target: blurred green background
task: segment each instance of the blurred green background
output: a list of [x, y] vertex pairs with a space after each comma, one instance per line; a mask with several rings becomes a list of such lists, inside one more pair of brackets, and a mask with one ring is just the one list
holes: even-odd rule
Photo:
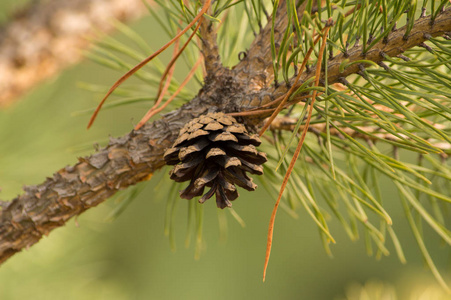
[[[338, 299], [344, 296], [353, 284], [379, 280], [393, 286], [400, 299], [405, 299], [416, 289], [436, 285], [433, 277], [425, 267], [399, 204], [388, 182], [382, 187], [394, 225], [406, 253], [408, 264], [403, 266], [398, 260], [390, 243], [388, 247], [393, 254], [378, 261], [367, 256], [363, 240], [351, 242], [337, 221], [332, 221], [332, 232], [338, 244], [332, 246], [334, 258], [329, 258], [323, 249], [316, 226], [304, 211], [299, 211], [299, 219], [294, 220], [281, 210], [276, 220], [275, 237], [266, 282], [262, 284], [262, 273], [266, 244], [267, 227], [274, 202], [261, 188], [255, 193], [240, 191], [241, 197], [232, 205], [247, 224], [244, 229], [227, 213], [228, 228], [225, 242], [219, 238], [218, 213], [213, 201], [204, 205], [204, 248], [199, 260], [194, 259], [194, 243], [188, 248], [184, 247], [188, 202], [180, 199], [176, 223], [176, 251], [171, 251], [169, 240], [164, 234], [166, 199], [155, 191], [155, 181], [142, 183], [144, 191], [115, 221], [107, 218], [118, 204], [113, 198], [54, 231], [34, 246], [14, 256], [0, 267], [0, 299], [262, 299]], [[55, 78], [38, 86], [6, 110], [0, 111], [0, 199], [10, 200], [20, 193], [23, 185], [40, 183], [58, 169], [76, 162], [76, 158], [93, 152], [93, 143], [105, 144], [108, 136], [120, 136], [127, 133], [148, 108], [144, 105], [103, 111], [92, 130], [85, 130], [89, 115], [74, 115], [74, 112], [93, 108], [102, 96], [78, 88], [79, 82], [110, 85], [120, 75], [88, 61], [84, 61]], [[449, 281], [450, 269], [449, 249], [440, 247], [438, 239], [430, 237], [430, 249], [438, 266]], [[156, 37], [155, 23], [148, 17], [130, 26], [147, 39], [157, 40], [155, 48], [166, 40], [166, 36]], [[1, 21], [20, 4], [12, 0], [0, 1]]]

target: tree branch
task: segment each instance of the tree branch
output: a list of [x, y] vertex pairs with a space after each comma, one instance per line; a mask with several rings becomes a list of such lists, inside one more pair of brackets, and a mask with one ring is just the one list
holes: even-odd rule
[[100, 0], [96, 1], [82, 0], [63, 1], [53, 0], [51, 1], [43, 1], [38, 4], [31, 5], [14, 16], [12, 20], [0, 28], [0, 106], [6, 105], [13, 100], [41, 81], [54, 75], [64, 68], [81, 60], [83, 56], [81, 50], [91, 45], [86, 36], [93, 35], [96, 29], [105, 32], [113, 30], [111, 19], [126, 21], [140, 17], [146, 10], [141, 0], [119, 1]]
[[24, 188], [25, 193], [16, 198], [0, 211], [0, 264], [15, 253], [34, 244], [44, 235], [48, 235], [50, 231], [65, 224], [69, 219], [102, 202], [118, 191], [143, 180], [149, 179], [155, 170], [159, 169], [165, 164], [162, 158], [165, 150], [170, 147], [176, 138], [181, 127], [192, 118], [205, 112], [204, 106], [200, 104], [200, 99], [196, 98], [180, 109], [168, 114], [161, 119], [117, 139], [112, 138], [108, 146], [96, 153], [86, 158], [80, 158], [77, 164], [61, 169], [43, 183], [36, 186], [28, 186]]
[[[63, 168], [41, 185], [25, 187], [25, 192], [0, 211], [0, 262], [4, 261], [15, 253], [36, 243], [43, 235], [47, 235], [52, 230], [63, 225], [72, 217], [80, 214], [84, 211], [99, 204], [119, 190], [149, 178], [154, 171], [164, 165], [163, 156], [164, 150], [171, 146], [181, 127], [191, 119], [209, 111], [238, 112], [259, 107], [283, 94], [284, 90], [279, 87], [273, 87], [261, 90], [257, 87], [253, 90], [254, 94], [248, 96], [249, 88], [242, 79], [223, 68], [212, 80], [207, 78], [203, 87], [192, 101], [175, 111], [165, 115], [161, 119], [117, 139], [112, 139], [107, 147], [89, 157], [80, 160], [75, 166]], [[361, 47], [350, 49], [348, 58], [342, 53], [329, 62], [328, 80], [331, 84], [348, 75], [358, 72], [358, 66], [352, 66], [339, 73], [339, 67], [346, 57], [351, 63], [365, 58], [378, 63], [384, 59], [382, 54], [395, 56], [423, 42], [430, 36], [438, 36], [451, 31], [451, 8], [437, 16], [434, 24], [430, 24], [430, 18], [426, 17], [417, 20], [407, 40], [403, 39], [406, 28], [401, 28], [389, 34], [387, 43], [380, 42], [364, 56]], [[260, 114], [254, 116], [240, 119], [255, 130], [268, 114]], [[255, 70], [266, 65], [250, 60], [247, 64], [250, 70]], [[307, 73], [302, 75], [302, 80], [308, 79], [312, 74]]]
[[[451, 31], [451, 7], [437, 16], [432, 24], [430, 16], [423, 17], [417, 20], [414, 25], [407, 38], [404, 37], [407, 29], [407, 25], [391, 32], [386, 39], [380, 41], [365, 53], [363, 53], [363, 46], [356, 46], [348, 50], [348, 53], [342, 53], [329, 60], [328, 67], [328, 85], [336, 83], [350, 75], [358, 73], [363, 65], [352, 63], [361, 60], [368, 60], [378, 64], [382, 63], [385, 57], [395, 57], [403, 53], [409, 49], [420, 45], [424, 42], [433, 37], [441, 36]], [[262, 91], [252, 99], [244, 101], [240, 111], [256, 109], [284, 95], [290, 89], [285, 85], [274, 86], [274, 85]], [[305, 81], [314, 76], [315, 67], [311, 67], [308, 71], [302, 74], [297, 84], [297, 87], [301, 86]], [[258, 116], [252, 123], [260, 122], [262, 117], [268, 117], [273, 111], [269, 111]], [[345, 63], [348, 66], [340, 73], [340, 66]], [[289, 84], [294, 85], [294, 77]], [[324, 72], [321, 72], [321, 78], [324, 78]], [[276, 103], [271, 107], [276, 107], [278, 103]]]

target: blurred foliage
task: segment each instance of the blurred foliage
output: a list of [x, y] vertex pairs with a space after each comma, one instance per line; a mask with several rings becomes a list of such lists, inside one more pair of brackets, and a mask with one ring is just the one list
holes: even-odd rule
[[369, 280], [363, 284], [355, 283], [351, 284], [346, 288], [345, 297], [343, 298], [337, 298], [337, 300], [396, 300], [400, 299], [407, 300], [446, 300], [450, 298], [448, 294], [438, 285], [420, 283], [404, 294], [403, 293], [400, 297], [393, 285], [376, 280]]
[[0, 6], [0, 25], [8, 20], [10, 15], [14, 13], [19, 12], [21, 8], [33, 0], [17, 0], [13, 1], [9, 0], [4, 0], [6, 1], [1, 1]]

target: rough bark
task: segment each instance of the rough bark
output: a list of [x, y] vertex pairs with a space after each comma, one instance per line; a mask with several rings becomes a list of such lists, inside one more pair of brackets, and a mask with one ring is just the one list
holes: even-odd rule
[[131, 0], [127, 1], [117, 0], [112, 1], [108, 0], [77, 0], [67, 1], [52, 0], [48, 1], [33, 1], [31, 5], [16, 13], [10, 21], [0, 28], [0, 107], [6, 105], [43, 80], [56, 74], [64, 68], [81, 60], [83, 56], [82, 50], [91, 45], [87, 37], [94, 34], [95, 30], [106, 32], [113, 30], [111, 20], [116, 19], [122, 21], [129, 21], [143, 15], [146, 9], [141, 0]]
[[[223, 68], [219, 53], [217, 42], [217, 29], [211, 21], [207, 18], [203, 18], [200, 28], [201, 36], [202, 48], [202, 52], [204, 59], [204, 63], [206, 72], [208, 76], [214, 76], [219, 70]], [[211, 14], [212, 9], [211, 5], [207, 13]]]
[[[247, 67], [249, 77], [257, 78], [258, 70], [258, 55], [254, 54], [248, 58], [252, 61], [242, 61], [234, 70], [222, 69], [213, 76], [207, 76], [203, 87], [192, 101], [175, 111], [165, 115], [161, 119], [117, 139], [112, 139], [107, 147], [92, 155], [82, 159], [74, 166], [63, 168], [42, 184], [25, 188], [25, 192], [0, 210], [0, 262], [4, 261], [15, 253], [36, 243], [44, 234], [48, 234], [52, 230], [65, 224], [69, 219], [102, 202], [119, 190], [146, 179], [157, 169], [164, 165], [162, 157], [165, 149], [169, 147], [176, 137], [180, 128], [191, 119], [209, 111], [236, 112], [257, 108], [285, 93], [287, 89], [285, 85], [277, 87], [257, 88], [250, 95], [248, 77], [238, 76]], [[341, 54], [329, 61], [328, 81], [330, 85], [342, 78], [359, 71], [358, 66], [346, 69], [343, 73], [339, 73], [339, 66], [346, 57], [351, 62], [364, 58], [379, 62], [383, 61], [383, 55], [396, 56], [408, 49], [422, 43], [430, 37], [442, 35], [451, 30], [451, 8], [439, 15], [432, 25], [428, 16], [417, 20], [408, 38], [404, 39], [405, 27], [392, 32], [388, 38], [388, 42], [380, 42], [364, 56], [361, 47], [355, 47], [350, 50], [347, 57]], [[240, 118], [251, 129], [256, 129], [266, 116], [261, 114], [250, 118]], [[268, 42], [268, 36], [261, 38], [262, 45]], [[303, 81], [312, 75], [307, 73], [302, 76]], [[259, 46], [257, 52], [267, 48]], [[262, 58], [267, 54], [261, 53]], [[269, 24], [262, 32], [268, 29]]]

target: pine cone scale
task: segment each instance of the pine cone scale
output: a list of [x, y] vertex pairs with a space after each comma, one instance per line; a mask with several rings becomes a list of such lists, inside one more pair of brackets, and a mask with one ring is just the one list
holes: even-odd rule
[[218, 122], [214, 121], [213, 121], [209, 123], [205, 126], [205, 130], [208, 131], [214, 131], [219, 130], [224, 128], [225, 127]]
[[226, 154], [227, 153], [220, 148], [211, 148], [207, 153], [205, 158], [208, 159], [214, 157], [221, 156], [225, 156]]
[[239, 145], [246, 144], [250, 144], [255, 146], [259, 146], [261, 143], [261, 141], [258, 135], [250, 135], [240, 134], [236, 134], [236, 136], [239, 140]]
[[210, 141], [215, 142], [238, 142], [238, 140], [236, 137], [236, 136], [229, 132], [219, 132], [217, 133], [213, 133], [208, 136], [210, 140]]
[[224, 175], [225, 179], [232, 183], [233, 183], [249, 191], [254, 191], [257, 187], [255, 183], [241, 171], [241, 169], [234, 168], [230, 168], [224, 171]]
[[197, 187], [199, 188], [204, 186], [211, 182], [218, 176], [219, 170], [220, 169], [215, 169], [217, 170], [208, 171], [204, 176], [197, 178], [194, 182], [195, 187]]
[[181, 198], [189, 200], [195, 197], [202, 195], [204, 191], [204, 187], [198, 188], [197, 188], [192, 184], [191, 184], [186, 188], [180, 192], [180, 196]]
[[252, 174], [258, 175], [262, 175], [263, 173], [263, 168], [261, 165], [253, 164], [245, 160], [240, 159], [242, 166], [243, 169]]
[[189, 147], [182, 148], [179, 152], [178, 158], [180, 161], [184, 161], [190, 154], [197, 153], [203, 149], [210, 144], [208, 140], [206, 139], [200, 139], [196, 144], [188, 146]]

